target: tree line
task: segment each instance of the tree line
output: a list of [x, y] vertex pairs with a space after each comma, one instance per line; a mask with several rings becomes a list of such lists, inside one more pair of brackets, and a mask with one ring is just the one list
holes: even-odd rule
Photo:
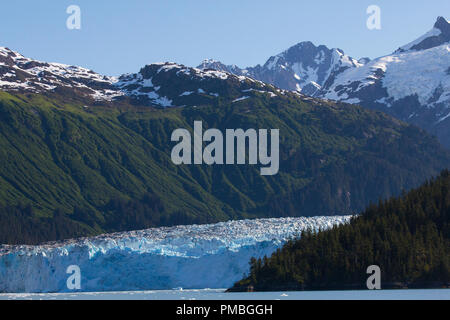
[[168, 212], [159, 197], [152, 193], [146, 193], [139, 199], [127, 199], [119, 198], [111, 200], [103, 207], [98, 209], [75, 207], [73, 212], [66, 213], [61, 209], [57, 209], [49, 215], [43, 215], [30, 205], [24, 204], [13, 205], [0, 207], [0, 244], [26, 244], [33, 245], [45, 242], [62, 240], [96, 235], [100, 233], [119, 232], [145, 229], [154, 227], [165, 226], [184, 225], [210, 222], [200, 217], [190, 216], [182, 211]]

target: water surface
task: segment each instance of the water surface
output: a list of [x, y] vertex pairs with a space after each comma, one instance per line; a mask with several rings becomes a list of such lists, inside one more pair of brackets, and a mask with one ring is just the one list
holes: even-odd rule
[[318, 291], [296, 292], [272, 292], [250, 293], [226, 293], [225, 290], [211, 289], [203, 289], [201, 290], [181, 290], [147, 291], [113, 292], [89, 293], [68, 293], [46, 294], [0, 294], [0, 300], [109, 300], [450, 300], [450, 289], [410, 290], [346, 291]]

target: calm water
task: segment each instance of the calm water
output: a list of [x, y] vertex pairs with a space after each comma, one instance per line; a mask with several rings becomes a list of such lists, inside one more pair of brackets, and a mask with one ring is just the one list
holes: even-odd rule
[[279, 292], [257, 293], [225, 293], [224, 290], [207, 290], [180, 290], [158, 291], [128, 292], [86, 293], [46, 294], [0, 294], [0, 300], [6, 300], [10, 299], [15, 300], [450, 300], [450, 289], [430, 290], [392, 290], [370, 291], [332, 291], [310, 292]]

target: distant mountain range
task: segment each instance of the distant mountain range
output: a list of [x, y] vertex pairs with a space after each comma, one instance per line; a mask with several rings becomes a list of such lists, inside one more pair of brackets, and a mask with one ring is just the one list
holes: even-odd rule
[[206, 60], [197, 67], [203, 70], [212, 69], [224, 71], [244, 76], [248, 76], [276, 86], [282, 89], [301, 92], [308, 95], [314, 95], [319, 91], [332, 74], [338, 73], [349, 68], [353, 68], [360, 67], [369, 60], [368, 58], [358, 61], [344, 54], [343, 50], [337, 49], [330, 49], [323, 45], [316, 47], [313, 43], [309, 42], [302, 42], [290, 48], [286, 51], [276, 56], [270, 58], [263, 66], [259, 65], [245, 69], [241, 69], [234, 65], [227, 66], [218, 61], [210, 60]]
[[[0, 47], [0, 90], [15, 93], [57, 94], [65, 96], [74, 96], [85, 99], [87, 103], [105, 103], [115, 101], [127, 101], [137, 105], [143, 105], [155, 107], [168, 107], [191, 106], [207, 103], [212, 99], [221, 97], [219, 93], [229, 98], [233, 97], [240, 98], [251, 91], [257, 90], [272, 97], [286, 94], [285, 90], [281, 90], [275, 87], [252, 78], [214, 70], [201, 70], [174, 63], [158, 63], [145, 66], [138, 73], [122, 75], [118, 78], [101, 75], [85, 68], [57, 63], [48, 63], [27, 58], [16, 52], [4, 47]], [[233, 90], [229, 91], [231, 87], [239, 87], [239, 91]]]
[[264, 65], [243, 69], [236, 66], [228, 66], [214, 60], [205, 60], [198, 68], [220, 70], [251, 77], [287, 90], [294, 90], [310, 96], [362, 105], [367, 108], [385, 112], [399, 119], [416, 125], [437, 136], [446, 147], [450, 147], [450, 22], [439, 16], [432, 30], [410, 43], [401, 47], [391, 54], [372, 60], [365, 58], [357, 60], [344, 54], [341, 49], [329, 49], [325, 46], [315, 46], [310, 42], [301, 42], [282, 53], [270, 58]]

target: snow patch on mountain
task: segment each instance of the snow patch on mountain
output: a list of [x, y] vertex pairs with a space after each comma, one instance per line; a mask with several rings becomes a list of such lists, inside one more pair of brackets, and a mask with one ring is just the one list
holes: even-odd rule
[[423, 105], [429, 103], [435, 92], [437, 87], [442, 87], [445, 94], [441, 94], [440, 99], [447, 97], [450, 92], [450, 76], [446, 74], [446, 70], [450, 67], [450, 46], [449, 44], [426, 50], [393, 56], [390, 60], [386, 61], [385, 70], [390, 69], [385, 75], [383, 83], [387, 89], [390, 96], [397, 100], [407, 96], [416, 94]]
[[59, 87], [70, 88], [86, 94], [98, 99], [109, 101], [124, 94], [114, 89], [113, 84], [118, 80], [114, 77], [103, 76], [85, 68], [58, 63], [48, 63], [24, 57], [24, 56], [5, 47], [0, 47], [0, 90], [15, 91], [25, 90], [29, 92], [39, 93], [53, 90]]
[[438, 17], [436, 22], [431, 30], [422, 36], [408, 44], [404, 46], [399, 48], [395, 53], [403, 52], [408, 51], [413, 51], [424, 50], [439, 46], [446, 43], [450, 42], [450, 24], [448, 20], [442, 17]]
[[445, 19], [439, 16], [432, 30], [407, 45], [403, 46], [392, 54], [376, 59], [356, 68], [349, 68], [338, 74], [333, 74], [323, 87], [314, 93], [315, 97], [360, 104], [365, 107], [386, 112], [401, 120], [414, 124], [437, 136], [442, 144], [448, 147], [450, 146], [449, 130], [450, 92], [450, 23]]
[[245, 100], [251, 97], [247, 96], [244, 96], [239, 98], [238, 98], [232, 101], [233, 103]]
[[332, 85], [319, 95], [321, 97], [334, 100], [348, 101], [349, 97], [353, 98], [358, 97], [358, 92], [364, 88], [375, 84], [380, 80], [383, 87], [387, 90], [388, 98], [382, 101], [388, 106], [394, 102], [409, 96], [417, 96], [418, 100], [421, 104], [430, 107], [436, 104], [450, 101], [450, 76], [446, 71], [450, 66], [450, 44], [440, 46], [425, 50], [409, 52], [399, 53], [379, 58], [361, 67], [347, 70], [337, 76]]
[[203, 70], [207, 70], [214, 69], [229, 72], [240, 76], [244, 75], [276, 86], [282, 89], [301, 92], [310, 95], [322, 87], [330, 76], [348, 68], [356, 68], [362, 66], [368, 60], [356, 60], [348, 56], [340, 49], [330, 49], [323, 45], [315, 46], [312, 42], [307, 41], [298, 43], [287, 50], [275, 56], [270, 57], [263, 66], [259, 65], [252, 67], [242, 69], [234, 65], [225, 65], [218, 61], [209, 59], [202, 62], [198, 67]]
[[[166, 63], [162, 64], [151, 64], [144, 67], [137, 74], [128, 74], [121, 76], [115, 86], [127, 96], [143, 104], [152, 105], [163, 107], [197, 105], [203, 103], [211, 103], [210, 97], [216, 98], [220, 97], [220, 93], [226, 88], [235, 87], [245, 89], [252, 88], [265, 91], [272, 95], [276, 95], [274, 87], [249, 77], [218, 70], [193, 68], [174, 63]], [[231, 100], [238, 99], [234, 95]]]
[[415, 46], [419, 44], [426, 39], [432, 37], [439, 36], [442, 32], [442, 31], [436, 28], [434, 28], [422, 36], [415, 40], [401, 47], [400, 48], [398, 51], [401, 52], [410, 50]]
[[299, 235], [306, 229], [325, 229], [350, 221], [350, 216], [291, 218], [233, 221], [209, 225], [197, 225], [160, 228], [106, 235], [90, 238], [53, 243], [39, 246], [0, 246], [0, 292], [16, 293], [33, 292], [67, 292], [66, 281], [69, 275], [66, 274], [67, 266], [77, 265], [81, 268], [82, 282], [82, 291], [120, 291], [183, 288], [227, 288], [249, 271], [249, 259], [271, 254], [288, 240]]
[[[32, 93], [59, 92], [66, 95], [72, 92], [77, 96], [87, 97], [99, 101], [113, 101], [118, 99], [129, 98], [145, 105], [164, 107], [187, 105], [191, 104], [176, 98], [189, 97], [182, 92], [195, 92], [201, 86], [201, 82], [215, 82], [214, 90], [208, 93], [199, 91], [198, 94], [206, 94], [212, 97], [219, 97], [217, 82], [230, 80], [245, 83], [250, 83], [259, 87], [265, 87], [266, 84], [241, 74], [238, 76], [225, 71], [211, 69], [207, 70], [187, 67], [173, 62], [157, 63], [145, 66], [137, 73], [124, 74], [118, 78], [114, 77], [103, 76], [85, 68], [56, 63], [47, 63], [27, 58], [20, 54], [4, 47], [0, 47], [0, 90], [22, 93]], [[184, 89], [175, 98], [174, 93], [180, 89]], [[172, 82], [177, 82], [179, 86], [175, 89]]]

